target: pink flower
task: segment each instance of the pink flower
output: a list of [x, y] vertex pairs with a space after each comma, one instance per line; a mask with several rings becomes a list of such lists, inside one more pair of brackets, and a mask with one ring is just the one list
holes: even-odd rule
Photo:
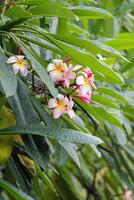
[[71, 79], [72, 80], [75, 80], [76, 76], [75, 70], [76, 71], [82, 67], [83, 66], [79, 65], [74, 66], [71, 64], [69, 64], [69, 67], [64, 71], [63, 76], [61, 80], [61, 82], [63, 86], [63, 87], [67, 87], [68, 88], [70, 84]]
[[12, 64], [12, 68], [13, 68], [15, 74], [17, 74], [19, 71], [22, 76], [27, 76], [29, 65], [27, 61], [27, 60], [24, 59], [24, 56], [20, 55], [15, 55], [17, 56], [12, 56], [8, 58], [7, 63], [8, 64]]
[[66, 106], [66, 110], [65, 113], [66, 113], [71, 117], [69, 118], [74, 118], [75, 117], [75, 113], [73, 109], [72, 109], [74, 105], [74, 100], [73, 102], [71, 95], [68, 100], [68, 102]]
[[75, 113], [72, 108], [73, 108], [74, 104], [74, 102], [73, 102], [71, 97], [68, 98], [63, 96], [64, 95], [59, 94], [58, 95], [57, 99], [51, 98], [48, 102], [48, 107], [53, 109], [53, 117], [56, 119], [60, 117], [62, 115], [66, 113], [72, 118], [75, 116]]
[[128, 189], [125, 191], [125, 200], [132, 200], [132, 191]]
[[92, 93], [88, 93], [84, 95], [80, 94], [77, 96], [79, 98], [84, 102], [88, 104], [90, 104], [92, 95]]
[[61, 115], [65, 113], [67, 104], [68, 104], [68, 98], [63, 96], [64, 95], [59, 94], [58, 95], [57, 99], [51, 98], [48, 102], [48, 107], [53, 109], [53, 117], [56, 119], [60, 117]]
[[61, 81], [62, 77], [63, 77], [63, 73], [67, 70], [67, 66], [66, 63], [65, 63], [61, 60], [56, 60], [56, 59], [51, 62], [53, 63], [48, 64], [47, 69], [48, 72], [53, 81], [56, 82]]
[[94, 76], [90, 69], [88, 68], [87, 67], [84, 71], [83, 73], [82, 71], [82, 75], [78, 76], [76, 79], [76, 83], [79, 87], [80, 85], [78, 92], [82, 94], [82, 95], [86, 95], [87, 93], [91, 93], [92, 89], [92, 87], [96, 88], [95, 84], [94, 83]]

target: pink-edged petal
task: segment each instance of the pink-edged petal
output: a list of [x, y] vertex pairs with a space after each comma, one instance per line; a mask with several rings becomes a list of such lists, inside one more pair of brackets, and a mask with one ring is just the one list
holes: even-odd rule
[[18, 73], [20, 68], [19, 64], [16, 63], [12, 65], [13, 70], [16, 75]]
[[53, 82], [60, 81], [61, 80], [63, 75], [62, 72], [58, 71], [58, 72], [55, 70], [54, 70], [49, 73], [51, 78], [53, 81]]
[[69, 109], [71, 110], [67, 111], [67, 115], [68, 114], [70, 118], [74, 118], [75, 117], [75, 113], [73, 109]]
[[20, 74], [25, 77], [25, 75], [26, 77], [28, 72], [27, 67], [21, 67], [20, 70]]
[[58, 118], [64, 113], [63, 110], [62, 110], [57, 107], [58, 108], [54, 108], [53, 111], [53, 116], [56, 120]]
[[84, 83], [84, 77], [82, 76], [78, 76], [76, 79], [76, 84], [79, 85], [83, 85]]
[[87, 93], [91, 91], [91, 87], [88, 85], [84, 85], [82, 86], [81, 86], [80, 90], [82, 95], [86, 95]]
[[88, 95], [78, 95], [79, 98], [84, 102], [88, 104], [91, 102], [91, 95], [87, 94]]
[[66, 97], [64, 97], [64, 101], [65, 105], [68, 105], [69, 103], [69, 99]]
[[7, 63], [8, 64], [16, 63], [17, 61], [17, 56], [12, 56], [8, 58]]
[[49, 72], [55, 69], [55, 65], [53, 63], [49, 63], [51, 64], [48, 64], [47, 68], [47, 72]]
[[69, 79], [65, 78], [67, 79], [63, 79], [62, 85], [64, 86], [62, 87], [67, 87], [68, 88], [70, 83]]
[[80, 65], [76, 65], [73, 67], [73, 71], [76, 71], [82, 68], [84, 66]]
[[76, 76], [77, 75], [73, 72], [72, 71], [69, 75], [69, 79], [71, 80], [75, 80]]
[[57, 105], [57, 100], [52, 98], [48, 101], [48, 107], [51, 108], [55, 108]]
[[64, 99], [64, 96], [62, 94], [58, 94], [58, 98], [57, 96], [58, 100], [60, 100], [60, 101]]

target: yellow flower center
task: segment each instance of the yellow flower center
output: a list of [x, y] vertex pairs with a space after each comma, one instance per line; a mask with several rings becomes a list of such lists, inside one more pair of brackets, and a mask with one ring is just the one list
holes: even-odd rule
[[55, 64], [55, 71], [59, 72], [59, 74], [62, 70], [63, 72], [63, 66], [61, 64], [57, 64], [56, 66]]
[[64, 98], [63, 100], [59, 100], [57, 103], [58, 107], [62, 109], [63, 107], [64, 109], [65, 105]]
[[18, 58], [17, 63], [18, 64], [20, 68], [22, 68], [26, 66], [26, 61], [21, 58]]

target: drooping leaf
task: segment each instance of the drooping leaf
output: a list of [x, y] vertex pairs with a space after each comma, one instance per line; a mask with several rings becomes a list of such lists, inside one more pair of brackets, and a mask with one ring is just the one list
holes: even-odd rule
[[11, 184], [7, 182], [1, 178], [0, 179], [0, 187], [4, 189], [5, 190], [10, 194], [17, 200], [34, 200], [32, 198], [25, 193], [20, 190]]
[[6, 64], [7, 60], [7, 58], [3, 53], [1, 49], [0, 50], [0, 71], [2, 74], [0, 81], [2, 85], [4, 92], [7, 98], [15, 94], [17, 87], [17, 79], [10, 65]]

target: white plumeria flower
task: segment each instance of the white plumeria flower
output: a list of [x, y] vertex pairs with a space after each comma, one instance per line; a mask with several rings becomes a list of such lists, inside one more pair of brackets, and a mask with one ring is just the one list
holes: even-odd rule
[[75, 113], [72, 108], [73, 108], [74, 104], [74, 101], [73, 103], [72, 99], [70, 95], [69, 99], [60, 94], [59, 93], [57, 99], [51, 98], [48, 102], [48, 107], [53, 109], [53, 117], [56, 119], [60, 117], [60, 116], [64, 114], [68, 114], [71, 118], [75, 117]]
[[56, 119], [60, 117], [61, 115], [65, 113], [67, 104], [68, 104], [68, 98], [63, 96], [64, 95], [59, 94], [58, 95], [57, 99], [51, 98], [48, 102], [48, 107], [53, 109], [53, 117]]
[[26, 76], [27, 76], [29, 65], [27, 61], [27, 60], [24, 59], [24, 56], [20, 55], [14, 55], [16, 56], [12, 56], [8, 58], [7, 63], [8, 64], [12, 64], [13, 69], [15, 74], [17, 74], [19, 71], [21, 75], [25, 77]]
[[67, 69], [67, 67], [66, 63], [63, 62], [63, 60], [59, 60], [55, 59], [51, 62], [53, 63], [48, 64], [47, 69], [48, 72], [51, 78], [54, 82], [60, 81], [62, 79], [64, 71], [68, 70]]
[[94, 76], [92, 72], [89, 68], [86, 68], [82, 74], [83, 75], [81, 75], [76, 78], [76, 82], [77, 86], [79, 86], [78, 92], [82, 94], [82, 95], [86, 95], [87, 93], [91, 93], [92, 89], [92, 87], [96, 88], [95, 84], [94, 83]]

